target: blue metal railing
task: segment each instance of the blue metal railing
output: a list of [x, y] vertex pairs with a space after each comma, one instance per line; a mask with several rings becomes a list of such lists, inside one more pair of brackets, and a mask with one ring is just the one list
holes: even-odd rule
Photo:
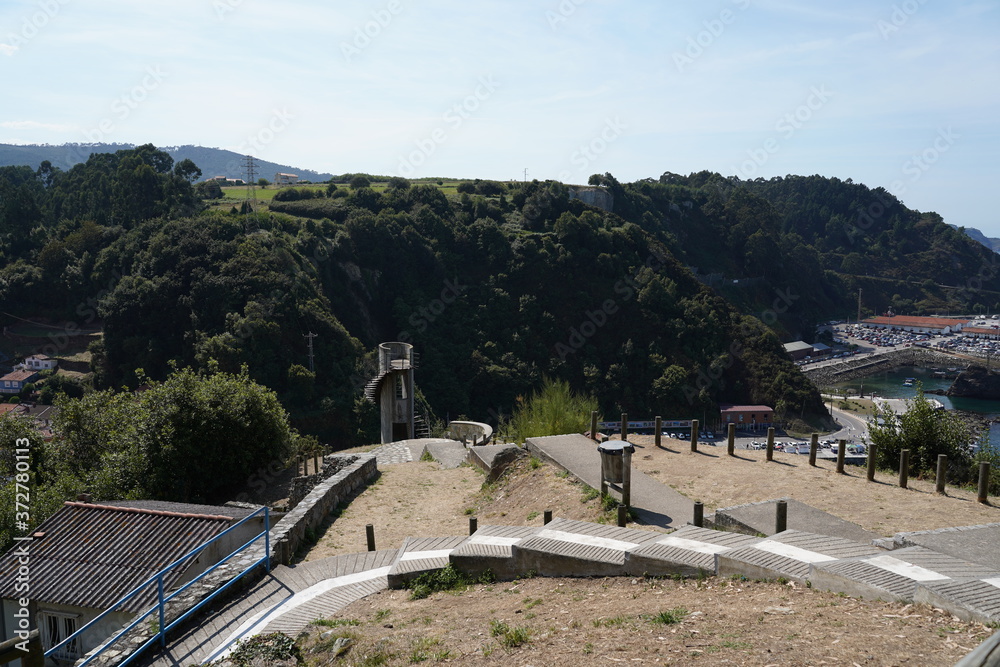
[[[270, 573], [270, 525], [269, 508], [264, 506], [165, 567], [124, 596], [108, 609], [61, 642], [45, 652], [45, 657], [53, 656], [63, 647], [70, 644], [121, 606], [128, 602], [154, 583], [157, 587], [157, 603], [104, 643], [103, 647], [78, 666], [84, 667], [113, 645], [123, 636], [150, 617], [154, 612], [158, 612], [158, 632], [118, 665], [123, 667], [158, 640], [162, 648], [166, 646], [166, 634], [259, 565], [264, 564], [266, 571]], [[264, 527], [262, 531], [214, 565], [169, 595], [164, 595], [164, 576], [180, 565], [198, 555], [208, 547], [245, 523], [262, 513], [264, 517]], [[264, 555], [169, 624], [165, 626], [165, 604], [264, 537]]]

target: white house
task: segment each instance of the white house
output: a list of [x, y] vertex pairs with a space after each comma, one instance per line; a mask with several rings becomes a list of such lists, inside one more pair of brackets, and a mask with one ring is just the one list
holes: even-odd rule
[[299, 179], [298, 175], [285, 173], [276, 173], [273, 182], [274, 185], [282, 186], [293, 185], [297, 183]]
[[20, 369], [38, 371], [54, 369], [58, 366], [58, 361], [43, 354], [36, 354], [25, 358], [22, 363], [15, 367]]

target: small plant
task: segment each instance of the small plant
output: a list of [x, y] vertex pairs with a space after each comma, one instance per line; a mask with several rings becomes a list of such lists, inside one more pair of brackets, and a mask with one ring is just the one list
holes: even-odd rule
[[313, 625], [324, 627], [331, 627], [354, 626], [360, 625], [360, 621], [353, 619], [327, 619], [321, 618], [311, 621], [312, 626]]
[[238, 641], [236, 647], [228, 658], [231, 662], [239, 667], [248, 667], [256, 661], [269, 663], [294, 659], [298, 662], [302, 660], [298, 648], [295, 644], [295, 640], [281, 633], [268, 634], [252, 636]]
[[512, 627], [503, 621], [493, 620], [491, 623], [491, 635], [499, 640], [501, 645], [508, 649], [516, 648], [529, 642], [530, 640], [530, 630], [525, 627]]
[[542, 467], [542, 462], [536, 457], [532, 456], [529, 460], [529, 468], [532, 470], [536, 470]]
[[469, 515], [473, 515], [475, 512], [475, 508], [471, 507], [464, 509], [464, 514], [468, 516]]
[[477, 577], [473, 578], [455, 569], [453, 565], [449, 564], [440, 570], [423, 573], [408, 583], [407, 588], [411, 589], [411, 599], [415, 600], [427, 598], [433, 593], [441, 591], [454, 591], [464, 589], [472, 585], [494, 583], [495, 579], [491, 571], [487, 570]]
[[430, 454], [429, 450], [425, 449], [421, 455], [419, 460], [423, 462], [434, 462], [434, 457]]
[[598, 628], [603, 627], [616, 627], [621, 626], [629, 622], [629, 617], [622, 615], [608, 618], [598, 618], [593, 621], [593, 625]]
[[582, 652], [586, 655], [592, 654], [594, 649], [594, 644], [590, 642], [586, 642], [584, 646]]
[[777, 582], [778, 584], [782, 585], [786, 585], [790, 582], [787, 578], [783, 577], [778, 577]]
[[541, 604], [544, 601], [540, 598], [532, 600], [531, 598], [525, 598], [524, 603], [524, 609], [529, 610]]
[[527, 516], [527, 521], [531, 521], [539, 516], [540, 513], [537, 511], [531, 511]]
[[391, 610], [387, 609], [381, 609], [376, 612], [374, 617], [376, 621], [380, 621], [385, 619], [391, 614]]
[[688, 613], [686, 609], [678, 607], [674, 609], [662, 611], [649, 618], [650, 622], [663, 625], [672, 625], [680, 622]]
[[586, 503], [599, 497], [600, 497], [599, 491], [587, 485], [583, 486], [582, 494], [581, 503]]

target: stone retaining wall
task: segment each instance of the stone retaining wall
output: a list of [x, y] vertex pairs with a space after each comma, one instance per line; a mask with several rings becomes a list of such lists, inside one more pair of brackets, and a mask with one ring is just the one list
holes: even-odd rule
[[322, 470], [312, 475], [297, 477], [292, 479], [289, 490], [288, 506], [289, 510], [293, 509], [318, 483], [330, 477], [349, 465], [353, 461], [354, 457], [339, 455], [328, 455], [323, 458]]
[[840, 364], [802, 371], [817, 387], [825, 387], [837, 383], [870, 376], [876, 373], [893, 368], [910, 365], [921, 366], [945, 366], [966, 365], [969, 361], [930, 349], [913, 347], [895, 351], [873, 357], [852, 358]]

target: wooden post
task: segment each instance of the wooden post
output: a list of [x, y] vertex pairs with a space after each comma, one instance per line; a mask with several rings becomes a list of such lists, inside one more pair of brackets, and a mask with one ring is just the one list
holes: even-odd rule
[[318, 474], [320, 471], [320, 456], [318, 450], [314, 450], [314, 474]]
[[622, 452], [623, 460], [622, 502], [625, 507], [630, 507], [631, 485], [631, 454], [630, 447], [626, 445]]
[[703, 527], [704, 521], [704, 506], [702, 502], [698, 501], [694, 503], [693, 518], [693, 525], [697, 527]]
[[936, 493], [941, 494], [945, 494], [947, 463], [947, 454], [939, 454], [938, 456], [936, 474]]
[[809, 462], [809, 466], [815, 467], [816, 463], [818, 448], [818, 433], [813, 433], [811, 437], [810, 447]]
[[690, 446], [692, 452], [698, 452], [698, 439], [699, 421], [695, 419], [691, 421]]
[[842, 474], [844, 473], [844, 469], [846, 452], [847, 442], [844, 438], [839, 441], [837, 457], [837, 465], [836, 469], [837, 473]]
[[728, 439], [727, 450], [729, 456], [735, 456], [735, 433], [736, 427], [735, 423], [728, 423]]
[[543, 524], [547, 524], [546, 525], [552, 521], [552, 510], [546, 509], [543, 513]]
[[473, 535], [478, 529], [478, 519], [474, 516], [470, 516], [469, 521], [469, 536]]
[[619, 527], [626, 527], [627, 523], [627, 514], [628, 508], [624, 505], [619, 505], [617, 509], [617, 523]]
[[598, 415], [597, 411], [592, 411], [591, 416], [591, 427], [590, 431], [592, 440], [598, 441], [597, 427]]
[[785, 531], [787, 528], [787, 501], [783, 500], [779, 500], [776, 505], [775, 529], [775, 533], [779, 533]]
[[979, 503], [986, 504], [988, 503], [988, 496], [991, 464], [985, 460], [980, 463], [980, 469], [978, 491], [978, 495], [977, 499]]
[[660, 449], [661, 445], [661, 440], [662, 430], [661, 426], [662, 422], [661, 416], [655, 416], [655, 446]]
[[773, 461], [774, 443], [774, 427], [769, 427], [767, 432], [766, 449], [766, 461]]
[[376, 550], [375, 543], [374, 529], [372, 524], [366, 524], [366, 531], [367, 545], [368, 551], [372, 552]]
[[874, 482], [875, 478], [875, 467], [876, 463], [875, 450], [875, 445], [871, 444], [867, 447], [867, 481]]
[[621, 432], [620, 430], [621, 439], [623, 442], [627, 441], [628, 429], [628, 420], [627, 413], [622, 413], [621, 418]]
[[909, 457], [909, 449], [904, 449], [900, 451], [900, 461], [898, 485], [902, 488], [907, 488], [908, 479]]

